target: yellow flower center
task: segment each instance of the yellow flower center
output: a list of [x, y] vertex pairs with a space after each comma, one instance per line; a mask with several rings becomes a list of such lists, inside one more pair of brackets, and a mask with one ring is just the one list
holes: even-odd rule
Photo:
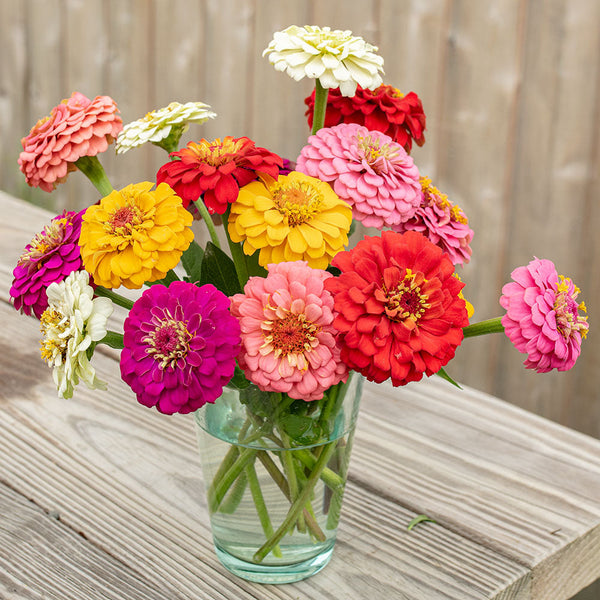
[[63, 336], [68, 324], [66, 321], [62, 323], [63, 315], [54, 309], [49, 308], [45, 310], [40, 319], [40, 330], [44, 336], [41, 342], [41, 358], [49, 364], [53, 362], [54, 358], [58, 353], [62, 356], [63, 363], [66, 357], [68, 341], [68, 336]]
[[375, 89], [370, 92], [374, 95], [377, 95], [382, 90], [389, 96], [395, 98], [403, 98], [404, 95], [399, 89], [389, 85], [382, 84], [382, 85]]
[[[32, 268], [36, 260], [37, 261], [50, 251], [58, 246], [62, 243], [65, 226], [69, 220], [65, 217], [59, 219], [53, 220], [50, 224], [45, 226], [44, 230], [36, 235], [30, 243], [30, 248], [24, 251], [20, 257], [18, 262], [19, 266], [28, 266]], [[39, 261], [36, 265], [38, 270], [42, 265]]]
[[154, 330], [141, 340], [148, 345], [146, 352], [156, 360], [160, 362], [160, 368], [164, 370], [168, 366], [172, 368], [176, 367], [178, 361], [186, 356], [189, 350], [189, 343], [193, 336], [188, 330], [185, 322], [173, 319], [167, 312], [168, 317], [161, 322]]
[[378, 138], [368, 135], [364, 136], [357, 136], [358, 142], [358, 146], [362, 153], [366, 161], [373, 170], [377, 173], [387, 172], [386, 162], [394, 159], [398, 153], [398, 148], [393, 146], [388, 143], [384, 143]]
[[322, 193], [314, 186], [310, 182], [304, 181], [287, 181], [284, 183], [275, 183], [270, 190], [273, 198], [273, 202], [281, 214], [287, 217], [289, 226], [294, 227], [302, 224], [308, 221], [316, 214], [320, 211], [323, 201]]
[[105, 229], [110, 233], [114, 235], [125, 236], [130, 236], [134, 228], [142, 223], [143, 219], [140, 209], [130, 200], [126, 205], [119, 208], [112, 214], [105, 224]]
[[395, 289], [388, 290], [382, 285], [382, 291], [386, 301], [385, 311], [388, 317], [394, 321], [401, 321], [410, 320], [416, 323], [431, 305], [428, 302], [428, 296], [421, 291], [421, 285], [427, 282], [421, 272], [414, 273], [408, 268], [404, 278]]
[[274, 350], [274, 354], [275, 358], [296, 354], [300, 354], [306, 351], [310, 351], [312, 347], [312, 343], [316, 338], [321, 328], [307, 319], [306, 315], [302, 314], [296, 314], [288, 312], [286, 316], [275, 321], [264, 323], [269, 329], [269, 334], [265, 338], [263, 347], [272, 346]]
[[198, 142], [188, 144], [187, 148], [181, 152], [189, 151], [194, 155], [197, 161], [213, 166], [217, 167], [232, 161], [245, 142], [244, 137], [237, 140], [228, 136], [222, 140], [218, 138], [211, 142], [204, 139]]
[[554, 303], [554, 309], [558, 332], [568, 341], [575, 331], [579, 331], [582, 337], [586, 338], [589, 328], [587, 317], [580, 316], [578, 311], [588, 312], [584, 302], [577, 304], [576, 299], [581, 290], [573, 284], [573, 291], [569, 292], [569, 288], [573, 281], [559, 274], [560, 281], [558, 285]]
[[427, 206], [435, 204], [443, 210], [448, 210], [452, 221], [463, 224], [468, 224], [468, 219], [458, 205], [453, 204], [448, 198], [446, 194], [441, 193], [436, 187], [432, 185], [430, 178], [422, 176], [420, 180], [421, 185], [424, 196], [424, 201]]

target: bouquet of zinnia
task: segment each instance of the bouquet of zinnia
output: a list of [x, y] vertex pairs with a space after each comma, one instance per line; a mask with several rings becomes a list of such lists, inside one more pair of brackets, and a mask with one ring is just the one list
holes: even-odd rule
[[[205, 428], [236, 401], [243, 411], [216, 436], [228, 442], [207, 483], [209, 507], [220, 527], [248, 501], [259, 519], [261, 541], [236, 559], [254, 563], [290, 564], [283, 539], [290, 533], [298, 554], [297, 534], [313, 545], [328, 545], [337, 523], [351, 443], [352, 409], [344, 408], [345, 398], [360, 395], [360, 377], [399, 386], [436, 374], [452, 381], [444, 369], [465, 337], [503, 330], [520, 352], [526, 353], [525, 367], [542, 372], [572, 368], [589, 327], [573, 281], [558, 275], [552, 261], [536, 259], [514, 271], [500, 298], [504, 316], [469, 325], [472, 312], [455, 269], [470, 261], [472, 232], [464, 212], [422, 175], [410, 154], [413, 142], [423, 145], [426, 122], [420, 98], [382, 83], [383, 61], [375, 47], [346, 31], [292, 26], [276, 34], [264, 53], [275, 67], [294, 78], [313, 77], [316, 89], [305, 102], [312, 134], [293, 163], [243, 137], [195, 141], [179, 149], [179, 140], [191, 123], [200, 124], [217, 115], [203, 102], [173, 103], [123, 127], [115, 101], [104, 95], [90, 100], [78, 92], [59, 104], [23, 138], [19, 165], [29, 184], [50, 192], [73, 171], [81, 170], [98, 190], [89, 207], [79, 212], [66, 211], [54, 218], [26, 247], [17, 264], [10, 293], [16, 309], [41, 321], [43, 358], [51, 368], [60, 397], [70, 398], [80, 380], [92, 388], [106, 388], [91, 364], [98, 343], [121, 349], [120, 374], [142, 404], [166, 414], [195, 412]], [[117, 155], [150, 141], [170, 153], [153, 182], [138, 182], [114, 190], [97, 157], [115, 141]], [[348, 237], [356, 222], [379, 229], [380, 235], [365, 237], [348, 250]], [[115, 304], [128, 310], [122, 333], [106, 329]], [[191, 226], [196, 218], [211, 236], [204, 249], [195, 241]], [[265, 481], [271, 482], [283, 499], [284, 511], [278, 514]], [[134, 302], [115, 291], [121, 287], [142, 291]]]

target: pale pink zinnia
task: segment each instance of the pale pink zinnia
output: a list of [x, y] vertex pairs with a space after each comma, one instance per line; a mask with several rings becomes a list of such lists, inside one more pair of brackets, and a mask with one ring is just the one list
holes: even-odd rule
[[442, 248], [449, 256], [454, 265], [462, 265], [469, 262], [472, 252], [470, 245], [474, 232], [469, 226], [467, 217], [462, 210], [448, 199], [447, 195], [440, 192], [427, 177], [421, 177], [422, 193], [421, 203], [414, 216], [405, 222], [393, 227], [394, 230], [403, 233], [410, 230], [417, 231], [423, 234], [433, 243]]
[[329, 387], [347, 379], [348, 369], [340, 360], [340, 350], [337, 344], [337, 332], [334, 328], [333, 296], [324, 288], [324, 281], [332, 276], [325, 271], [310, 268], [305, 261], [295, 261], [268, 265], [268, 277], [251, 277], [245, 285], [244, 294], [236, 294], [232, 299], [230, 312], [240, 320], [242, 336], [242, 346], [238, 361], [247, 378], [262, 390], [289, 394], [291, 398], [309, 401], [320, 399]]
[[59, 184], [64, 182], [69, 172], [76, 170], [75, 162], [85, 156], [94, 156], [107, 150], [109, 144], [114, 141], [123, 126], [116, 103], [109, 96], [98, 96], [91, 100], [76, 91], [72, 96], [53, 108], [50, 115], [39, 120], [27, 136], [21, 140], [23, 148], [18, 161], [21, 170], [25, 175], [27, 183], [33, 187], [38, 187], [50, 193]]
[[406, 152], [402, 146], [380, 131], [370, 131], [366, 127], [352, 123], [343, 123], [333, 127], [323, 128], [308, 139], [308, 143], [302, 150], [297, 162], [297, 170], [332, 184], [337, 195], [352, 206], [354, 218], [358, 219], [367, 227], [391, 227], [411, 219], [421, 203], [421, 186], [419, 180], [419, 172], [413, 160]]
[[518, 350], [529, 355], [524, 363], [526, 368], [534, 369], [538, 372], [547, 372], [555, 368], [561, 372], [573, 367], [580, 353], [582, 338], [586, 337], [589, 327], [587, 319], [579, 314], [579, 310], [585, 311], [585, 303], [577, 303], [576, 299], [580, 291], [569, 278], [559, 276], [553, 263], [549, 260], [535, 258], [526, 266], [517, 267], [511, 274], [513, 281], [503, 286], [500, 304], [507, 311], [501, 321], [507, 335]]

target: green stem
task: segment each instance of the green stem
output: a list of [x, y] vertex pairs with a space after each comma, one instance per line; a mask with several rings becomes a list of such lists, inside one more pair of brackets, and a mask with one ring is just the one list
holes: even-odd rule
[[[283, 450], [281, 453], [281, 458], [288, 483], [290, 492], [290, 498], [292, 502], [295, 501], [299, 494], [299, 490], [295, 467], [292, 452], [291, 450]], [[280, 433], [282, 442], [285, 448], [290, 448], [291, 444], [289, 438], [282, 430]], [[299, 513], [298, 518], [298, 530], [301, 532], [305, 531], [305, 525], [303, 515]]]
[[327, 106], [328, 93], [328, 89], [324, 88], [323, 87], [318, 79], [315, 80], [315, 99], [313, 115], [312, 135], [316, 134], [318, 130], [324, 126]]
[[230, 210], [229, 205], [224, 215], [224, 228], [233, 261], [241, 288], [243, 289], [249, 278], [248, 266], [247, 265], [246, 256], [243, 251], [241, 243], [233, 242], [228, 231], [228, 223]]
[[473, 337], [493, 333], [504, 332], [504, 328], [501, 322], [502, 316], [471, 324], [463, 329], [464, 337]]
[[312, 493], [315, 485], [336, 447], [336, 442], [331, 442], [322, 452], [303, 489], [290, 508], [283, 522], [274, 534], [259, 549], [254, 556], [255, 562], [261, 562], [281, 540], [290, 529], [296, 522], [300, 513], [302, 512]]
[[211, 514], [217, 511], [225, 495], [231, 486], [249, 462], [253, 460], [256, 454], [257, 450], [246, 448], [240, 452], [239, 456], [227, 470], [221, 478], [215, 477], [208, 491], [209, 510]]
[[109, 298], [113, 303], [118, 305], [129, 310], [133, 307], [133, 302], [110, 289], [98, 286], [94, 289], [94, 293], [98, 296]]
[[[263, 531], [267, 539], [271, 537], [274, 532], [273, 528], [264, 499], [253, 462], [245, 466], [245, 471], [249, 486]], [[274, 556], [278, 558], [282, 558], [282, 554], [278, 545], [275, 545], [272, 550]]]
[[111, 331], [107, 331], [105, 337], [101, 339], [98, 343], [107, 345], [112, 348], [117, 349], [121, 349], [124, 347], [123, 340], [123, 334]]
[[228, 493], [219, 507], [219, 512], [226, 514], [233, 514], [239, 505], [246, 489], [248, 481], [245, 472], [242, 472], [231, 487]]
[[220, 241], [217, 234], [216, 229], [211, 216], [201, 197], [198, 200], [194, 201], [194, 204], [198, 210], [203, 219], [208, 230], [212, 241], [214, 245], [221, 249]]
[[[321, 478], [326, 485], [335, 491], [339, 488], [344, 486], [344, 481], [341, 477], [328, 467], [324, 467], [321, 474]], [[317, 458], [311, 454], [308, 450], [295, 450], [294, 452], [301, 462], [310, 470], [314, 468], [317, 461]]]
[[103, 197], [108, 195], [114, 190], [97, 156], [83, 156], [74, 163], [81, 172], [88, 177], [88, 178], [101, 195]]

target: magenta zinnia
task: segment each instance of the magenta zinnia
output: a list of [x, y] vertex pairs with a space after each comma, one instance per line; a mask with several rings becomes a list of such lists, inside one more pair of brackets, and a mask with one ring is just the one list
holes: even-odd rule
[[459, 295], [463, 285], [454, 275], [454, 267], [446, 254], [419, 233], [409, 232], [402, 234], [386, 230], [381, 237], [367, 237], [358, 243], [354, 249], [339, 253], [331, 263], [341, 270], [341, 275], [327, 280], [324, 286], [334, 294], [336, 317], [334, 325], [341, 333], [342, 359], [349, 367], [378, 383], [390, 378], [395, 387], [437, 372], [452, 359], [463, 338], [462, 328], [468, 324], [465, 302]]
[[534, 369], [538, 372], [548, 372], [555, 368], [561, 372], [573, 367], [580, 353], [582, 338], [586, 337], [589, 327], [586, 317], [580, 315], [579, 310], [585, 311], [585, 304], [575, 301], [580, 291], [569, 278], [559, 276], [553, 263], [549, 260], [535, 258], [526, 266], [517, 267], [511, 274], [513, 281], [503, 286], [500, 304], [507, 311], [502, 320], [502, 324], [508, 337], [519, 351], [528, 355], [524, 363], [526, 368]]
[[210, 213], [224, 214], [229, 204], [236, 200], [239, 189], [257, 178], [259, 173], [265, 173], [277, 179], [283, 160], [277, 155], [261, 147], [257, 147], [253, 141], [246, 137], [236, 138], [227, 135], [223, 140], [219, 139], [210, 142], [205, 139], [195, 142], [189, 142], [185, 149], [169, 154], [174, 159], [159, 168], [157, 175], [157, 183], [167, 182], [182, 199], [185, 207], [191, 202], [198, 200], [201, 196]]
[[337, 195], [352, 206], [353, 216], [367, 227], [381, 228], [394, 226], [411, 218], [421, 203], [421, 188], [418, 169], [403, 147], [395, 142], [388, 136], [378, 131], [371, 131], [357, 124], [341, 124], [330, 128], [322, 128], [315, 135], [310, 136], [297, 161], [297, 170], [312, 176], [331, 183]]
[[65, 212], [53, 218], [50, 224], [46, 226], [42, 232], [38, 233], [26, 247], [13, 272], [13, 281], [9, 293], [13, 300], [15, 308], [27, 315], [33, 314], [39, 319], [48, 306], [46, 288], [52, 283], [60, 283], [72, 272], [82, 269], [82, 261], [78, 244], [83, 213]]
[[135, 303], [124, 323], [124, 348], [121, 354], [120, 368], [123, 380], [130, 385], [140, 403], [166, 414], [192, 412], [207, 403], [213, 403], [221, 395], [223, 387], [233, 376], [236, 356], [240, 345], [240, 333], [238, 321], [229, 312], [229, 298], [210, 284], [199, 287], [190, 283], [176, 281], [168, 287], [158, 284], [148, 288]]
[[232, 299], [231, 312], [240, 319], [242, 335], [242, 348], [238, 360], [247, 378], [262, 390], [285, 393], [292, 398], [310, 401], [322, 398], [323, 392], [333, 385], [346, 380], [348, 372], [346, 367], [340, 360], [340, 352], [336, 342], [337, 333], [332, 324], [334, 319], [332, 295], [324, 288], [324, 282], [332, 276], [325, 271], [311, 268], [303, 261], [269, 264], [267, 278], [251, 277], [244, 288], [244, 294], [236, 294]]
[[18, 161], [21, 170], [25, 175], [28, 185], [50, 192], [59, 184], [65, 181], [69, 172], [76, 170], [75, 162], [85, 156], [91, 157], [107, 150], [109, 144], [114, 141], [123, 126], [116, 103], [109, 96], [98, 96], [91, 100], [76, 91], [72, 96], [53, 108], [50, 115], [38, 121], [27, 136], [21, 140], [23, 148]]
[[440, 247], [449, 254], [451, 260], [455, 265], [469, 262], [472, 252], [470, 245], [473, 237], [473, 231], [469, 226], [467, 217], [460, 207], [454, 204], [432, 184], [430, 179], [426, 177], [421, 177], [422, 193], [421, 203], [414, 216], [407, 221], [393, 227], [395, 231], [402, 233], [411, 230], [417, 231], [427, 236], [429, 240]]

